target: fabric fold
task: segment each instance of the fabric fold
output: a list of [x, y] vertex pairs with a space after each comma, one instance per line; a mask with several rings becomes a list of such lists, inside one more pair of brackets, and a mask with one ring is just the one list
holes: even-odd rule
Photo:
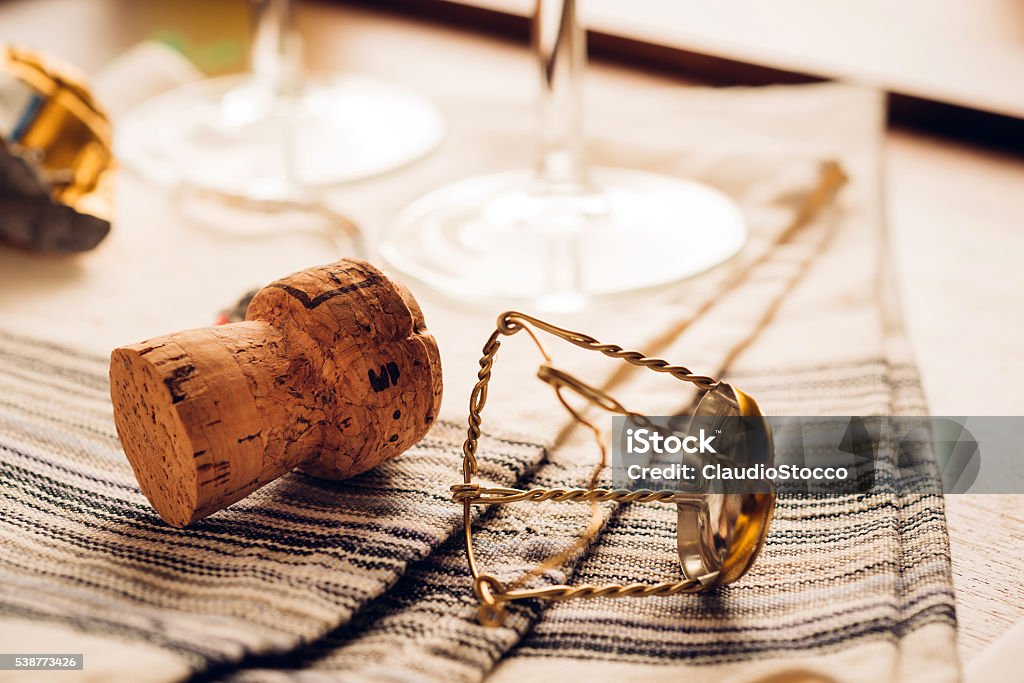
[[[0, 527], [0, 618], [0, 635], [19, 628], [20, 619], [65, 626], [121, 641], [151, 643], [194, 672], [256, 654], [286, 652], [335, 628], [393, 585], [411, 564], [440, 548], [461, 526], [461, 516], [448, 488], [460, 464], [464, 427], [444, 422], [410, 452], [366, 475], [344, 482], [325, 482], [295, 472], [220, 513], [181, 532], [162, 523], [141, 495], [119, 446], [111, 417], [103, 360], [0, 333], [0, 469], [2, 476]], [[540, 465], [546, 446], [539, 441], [491, 433], [482, 441], [491, 455], [481, 466], [480, 479], [494, 486], [512, 486]]]

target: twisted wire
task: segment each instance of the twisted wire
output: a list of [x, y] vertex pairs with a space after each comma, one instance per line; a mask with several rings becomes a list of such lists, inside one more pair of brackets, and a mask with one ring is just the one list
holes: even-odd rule
[[668, 374], [678, 379], [692, 383], [702, 390], [709, 390], [715, 388], [719, 382], [713, 378], [695, 374], [684, 366], [671, 364], [664, 359], [648, 357], [636, 350], [627, 350], [618, 345], [603, 343], [589, 335], [561, 328], [523, 313], [515, 311], [508, 311], [499, 318], [498, 328], [503, 334], [510, 335], [523, 328], [526, 322], [583, 349], [599, 352], [611, 358], [623, 360], [633, 365]]
[[[496, 328], [484, 345], [479, 363], [478, 380], [470, 394], [467, 437], [463, 447], [464, 456], [463, 473], [467, 484], [478, 470], [476, 455], [481, 434], [482, 414], [487, 401], [488, 389], [497, 352], [500, 347], [499, 335], [510, 336], [522, 331], [528, 332], [544, 357], [550, 359], [540, 342], [526, 324], [531, 325], [581, 348], [599, 352], [611, 358], [620, 359], [634, 365], [670, 375], [678, 379], [689, 382], [703, 390], [711, 390], [718, 385], [717, 380], [707, 376], [693, 374], [687, 367], [674, 365], [660, 358], [648, 358], [638, 351], [625, 349], [619, 345], [602, 343], [589, 335], [565, 329], [517, 311], [508, 311], [499, 316]], [[606, 393], [585, 384], [565, 373], [549, 366], [542, 366], [540, 378], [555, 387], [568, 386], [595, 404], [610, 410], [632, 414]]]
[[[510, 336], [525, 330], [546, 360], [537, 376], [553, 387], [563, 405], [578, 421], [591, 426], [562, 397], [561, 388], [569, 388], [590, 402], [607, 410], [634, 415], [608, 394], [550, 366], [551, 359], [529, 324], [576, 346], [689, 382], [705, 391], [714, 389], [719, 383], [713, 378], [694, 374], [687, 368], [612, 344], [603, 344], [591, 336], [561, 328], [519, 312], [510, 311], [499, 316], [496, 328], [483, 346], [477, 379], [470, 396], [467, 435], [463, 448], [463, 483], [451, 487], [454, 502], [463, 503], [467, 555], [474, 577], [474, 591], [480, 601], [478, 619], [482, 624], [496, 626], [504, 622], [504, 602], [520, 599], [541, 598], [564, 600], [579, 597], [613, 597], [668, 595], [700, 591], [717, 580], [717, 573], [681, 581], [652, 584], [559, 586], [531, 589], [508, 589], [494, 576], [476, 572], [472, 549], [470, 505], [478, 503], [502, 504], [522, 501], [591, 502], [596, 516], [596, 504], [602, 502], [682, 502], [685, 495], [675, 491], [575, 488], [534, 489], [482, 488], [471, 480], [478, 470], [477, 451], [481, 434], [482, 412], [486, 405], [489, 385], [501, 335]], [[542, 565], [519, 580], [536, 575], [546, 565]]]
[[610, 502], [627, 503], [631, 502], [646, 503], [653, 502], [676, 503], [681, 502], [686, 498], [687, 494], [672, 490], [661, 490], [639, 489], [635, 490], [619, 489], [553, 488], [555, 489], [537, 488], [526, 490], [499, 488], [482, 488], [475, 484], [452, 485], [453, 501], [475, 504], [504, 504], [524, 501], [539, 502], [547, 501], [558, 502]]
[[669, 596], [684, 593], [698, 592], [714, 582], [718, 574], [710, 574], [703, 577], [671, 582], [662, 582], [654, 584], [611, 584], [600, 586], [589, 584], [574, 586], [563, 585], [509, 592], [493, 592], [497, 602], [501, 602], [529, 598], [541, 598], [559, 601], [575, 598], [596, 597], [618, 598], [627, 597]]
[[478, 380], [474, 386], [470, 396], [467, 437], [463, 447], [464, 457], [463, 469], [465, 481], [469, 482], [478, 469], [476, 454], [481, 433], [482, 413], [487, 400], [488, 387], [496, 354], [500, 347], [499, 330], [495, 330], [488, 339], [483, 348], [483, 355], [479, 361], [480, 369], [477, 374]]
[[474, 592], [480, 601], [478, 619], [484, 626], [496, 626], [504, 623], [505, 603], [517, 600], [534, 598], [561, 601], [577, 598], [605, 597], [610, 598], [667, 596], [699, 592], [718, 581], [718, 571], [708, 574], [679, 581], [650, 584], [610, 584], [602, 586], [587, 584], [576, 586], [560, 585], [531, 589], [509, 590], [492, 574], [480, 574], [474, 581]]

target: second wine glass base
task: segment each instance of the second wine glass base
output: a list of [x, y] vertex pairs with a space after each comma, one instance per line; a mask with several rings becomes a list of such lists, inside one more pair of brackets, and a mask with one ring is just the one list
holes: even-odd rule
[[308, 76], [294, 95], [279, 95], [251, 76], [231, 76], [194, 83], [153, 98], [127, 114], [118, 126], [115, 144], [118, 157], [127, 167], [162, 185], [185, 184], [238, 197], [267, 200], [297, 200], [311, 188], [321, 188], [377, 175], [411, 163], [436, 147], [443, 135], [443, 122], [437, 109], [425, 98], [401, 86], [364, 77], [346, 76]]
[[712, 268], [735, 254], [746, 241], [746, 225], [735, 203], [718, 191], [696, 182], [640, 171], [610, 168], [590, 169], [588, 185], [559, 189], [539, 185], [531, 172], [519, 171], [474, 178], [445, 186], [419, 199], [400, 212], [385, 229], [379, 247], [380, 255], [394, 268], [451, 297], [462, 300], [522, 302], [543, 310], [577, 310], [593, 297], [647, 289], [680, 280]]

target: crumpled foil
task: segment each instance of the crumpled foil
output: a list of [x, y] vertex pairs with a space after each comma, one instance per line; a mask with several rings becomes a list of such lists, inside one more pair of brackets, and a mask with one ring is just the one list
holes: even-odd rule
[[79, 252], [94, 248], [109, 234], [113, 203], [112, 186], [116, 165], [113, 153], [111, 128], [107, 115], [95, 101], [80, 74], [72, 67], [30, 49], [0, 45], [0, 241], [35, 251], [60, 253]]

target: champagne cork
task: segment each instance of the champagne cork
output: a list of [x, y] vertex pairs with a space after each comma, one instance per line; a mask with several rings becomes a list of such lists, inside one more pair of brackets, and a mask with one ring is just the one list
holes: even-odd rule
[[175, 333], [115, 349], [111, 354], [110, 379], [116, 429], [143, 493], [165, 521], [181, 528], [229, 505], [295, 468], [326, 479], [347, 479], [402, 453], [425, 435], [437, 414], [443, 389], [437, 343], [426, 329], [422, 313], [409, 291], [366, 262], [348, 259], [289, 275], [257, 292], [243, 322]]

